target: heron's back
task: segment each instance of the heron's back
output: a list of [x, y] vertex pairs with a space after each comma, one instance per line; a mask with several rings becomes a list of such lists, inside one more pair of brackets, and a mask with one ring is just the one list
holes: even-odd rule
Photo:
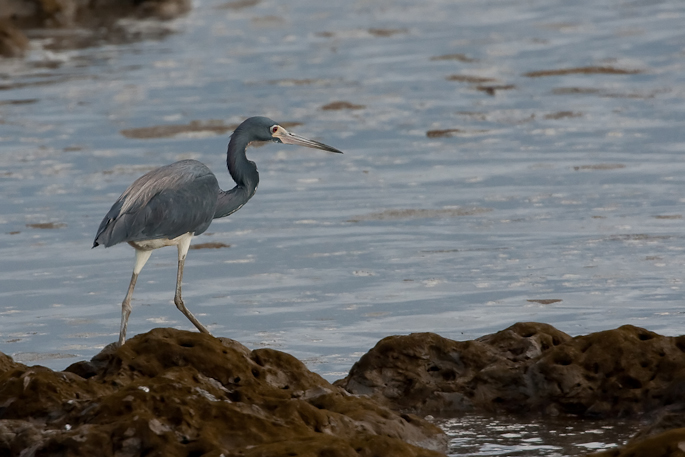
[[167, 238], [174, 238], [188, 232], [201, 234], [208, 228], [214, 216], [217, 200], [220, 190], [216, 177], [203, 163], [193, 160], [183, 160], [153, 170], [137, 179], [117, 200], [102, 221], [94, 241], [94, 247], [101, 244], [107, 247], [123, 242]]

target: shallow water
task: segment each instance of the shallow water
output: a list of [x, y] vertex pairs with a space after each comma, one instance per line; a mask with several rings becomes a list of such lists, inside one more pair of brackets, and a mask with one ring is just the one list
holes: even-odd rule
[[[71, 49], [54, 46], [72, 32], [38, 38], [28, 59], [0, 61], [0, 288], [0, 350], [20, 361], [58, 369], [91, 356], [115, 339], [134, 254], [129, 246], [90, 250], [97, 225], [116, 198], [139, 174], [183, 157], [201, 160], [214, 170], [225, 189], [233, 185], [223, 166], [230, 127], [250, 115], [266, 115], [280, 122], [300, 123], [291, 130], [341, 148], [344, 156], [272, 144], [248, 152], [262, 173], [256, 197], [235, 215], [217, 221], [195, 243], [223, 243], [231, 247], [190, 251], [184, 278], [185, 303], [215, 334], [234, 338], [253, 348], [267, 346], [293, 353], [329, 380], [340, 379], [363, 353], [386, 335], [431, 331], [456, 340], [472, 339], [522, 321], [547, 322], [574, 336], [632, 323], [669, 336], [683, 333], [683, 208], [685, 92], [685, 6], [677, 1], [510, 1], [358, 1], [341, 8], [303, 0], [284, 3], [264, 0], [242, 9], [207, 0], [197, 2], [191, 15], [168, 23], [129, 23], [146, 40]], [[174, 248], [155, 252], [138, 281], [129, 328], [129, 336], [160, 326], [193, 329], [172, 303], [176, 264]]]
[[628, 433], [637, 430], [638, 424], [626, 421], [579, 421], [555, 418], [535, 419], [524, 421], [519, 418], [502, 415], [492, 417], [479, 415], [467, 415], [451, 419], [434, 421], [445, 430], [450, 440], [448, 455], [452, 457], [492, 457], [496, 456], [555, 457], [579, 455], [611, 449], [618, 443], [623, 442]]

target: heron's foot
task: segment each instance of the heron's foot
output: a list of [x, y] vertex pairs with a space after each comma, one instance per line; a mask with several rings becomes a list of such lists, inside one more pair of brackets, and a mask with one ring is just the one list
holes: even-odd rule
[[206, 334], [211, 335], [208, 329], [202, 324], [199, 321], [186, 307], [181, 297], [177, 295], [174, 299], [174, 302], [177, 307], [195, 326], [200, 332]]
[[120, 347], [118, 341], [116, 341], [106, 345], [100, 352], [100, 355], [105, 354], [112, 354], [116, 352]]

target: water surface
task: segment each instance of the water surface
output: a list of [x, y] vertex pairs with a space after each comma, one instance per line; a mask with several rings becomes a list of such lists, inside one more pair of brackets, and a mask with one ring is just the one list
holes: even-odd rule
[[[300, 0], [285, 3], [263, 0], [239, 9], [220, 0], [202, 0], [187, 17], [167, 23], [131, 23], [150, 39], [74, 49], [51, 48], [50, 34], [36, 41], [27, 59], [0, 61], [0, 350], [20, 361], [58, 369], [92, 356], [117, 337], [120, 309], [134, 259], [130, 246], [90, 250], [97, 225], [119, 194], [138, 176], [155, 167], [184, 158], [200, 159], [215, 171], [223, 188], [234, 186], [223, 165], [230, 127], [251, 115], [265, 115], [345, 151], [343, 156], [279, 145], [253, 148], [248, 156], [258, 164], [262, 179], [256, 196], [234, 216], [216, 221], [195, 243], [220, 243], [231, 247], [192, 250], [186, 263], [183, 295], [188, 306], [214, 334], [234, 338], [252, 348], [273, 347], [296, 355], [330, 381], [344, 376], [354, 362], [384, 335], [431, 331], [456, 340], [472, 339], [522, 321], [547, 322], [574, 336], [631, 323], [669, 336], [683, 333], [683, 262], [685, 74], [685, 6], [676, 1], [458, 1], [357, 1], [341, 7]], [[134, 296], [129, 336], [160, 326], [193, 329], [172, 303], [177, 253], [170, 249], [155, 252], [141, 275]]]

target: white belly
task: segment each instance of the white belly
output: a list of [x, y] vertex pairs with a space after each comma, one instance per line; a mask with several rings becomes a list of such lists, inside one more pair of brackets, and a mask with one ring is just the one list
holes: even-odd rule
[[134, 241], [129, 241], [128, 244], [138, 250], [146, 251], [150, 251], [164, 247], [169, 246], [176, 246], [183, 243], [187, 243], [189, 245], [190, 240], [194, 233], [189, 232], [172, 239], [167, 238], [150, 240]]

